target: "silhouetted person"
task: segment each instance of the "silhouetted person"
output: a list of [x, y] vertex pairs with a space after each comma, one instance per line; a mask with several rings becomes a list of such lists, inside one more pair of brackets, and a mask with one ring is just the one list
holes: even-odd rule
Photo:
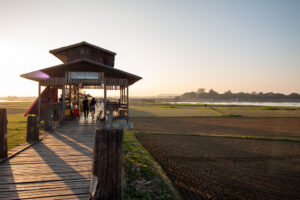
[[92, 115], [92, 120], [94, 120], [95, 110], [95, 106], [97, 105], [96, 102], [95, 98], [91, 98], [93, 99], [90, 101], [90, 111]]
[[83, 109], [85, 119], [86, 121], [89, 113], [89, 104], [87, 96], [84, 97], [86, 98], [82, 101]]

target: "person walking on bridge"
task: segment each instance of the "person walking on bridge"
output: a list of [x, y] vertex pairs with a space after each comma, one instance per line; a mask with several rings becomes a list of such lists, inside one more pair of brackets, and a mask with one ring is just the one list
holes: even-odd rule
[[89, 113], [89, 104], [88, 97], [86, 96], [85, 95], [85, 99], [82, 101], [83, 109], [85, 119], [86, 121]]
[[92, 120], [94, 120], [95, 110], [95, 106], [99, 107], [97, 105], [97, 103], [94, 97], [93, 97], [91, 101], [90, 102], [90, 111], [92, 116]]

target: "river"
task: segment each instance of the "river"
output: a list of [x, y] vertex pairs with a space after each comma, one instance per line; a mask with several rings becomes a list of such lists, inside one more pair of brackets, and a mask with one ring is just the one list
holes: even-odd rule
[[296, 107], [300, 107], [300, 102], [250, 102], [232, 101], [227, 102], [223, 101], [211, 101], [207, 102], [171, 102], [169, 103], [182, 104], [209, 104], [226, 105], [247, 105], [264, 106], [281, 106]]

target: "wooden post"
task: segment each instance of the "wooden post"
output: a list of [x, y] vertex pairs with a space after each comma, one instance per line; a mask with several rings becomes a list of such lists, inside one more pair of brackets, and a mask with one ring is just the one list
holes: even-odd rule
[[71, 93], [72, 91], [71, 84], [69, 86], [69, 108], [71, 113], [71, 96], [72, 98]]
[[65, 84], [63, 84], [62, 87], [62, 91], [63, 105], [62, 107], [63, 111], [62, 109], [63, 115], [63, 119], [65, 119]]
[[107, 92], [106, 85], [104, 82], [104, 120], [106, 120], [106, 118], [107, 112], [106, 114], [107, 110]]
[[38, 122], [40, 122], [41, 116], [41, 84], [39, 81], [38, 88]]
[[103, 128], [101, 129], [97, 129], [95, 134], [94, 145], [93, 157], [92, 176], [90, 187], [90, 200], [121, 200], [122, 198], [121, 170], [122, 143], [123, 137], [123, 129], [111, 129]]
[[45, 107], [44, 121], [45, 125], [44, 123], [45, 127], [45, 130], [52, 130], [52, 123], [53, 109], [51, 104], [49, 103], [47, 103]]
[[129, 121], [129, 86], [127, 86], [127, 124]]
[[7, 153], [8, 149], [7, 144], [7, 116], [6, 109], [0, 108], [0, 158], [6, 158], [8, 154]]
[[58, 115], [59, 115], [58, 119], [60, 126], [62, 124], [64, 116], [63, 103], [59, 103], [58, 106]]
[[[78, 107], [79, 111], [80, 110], [80, 97], [79, 93], [80, 93], [79, 85], [77, 85], [77, 93]], [[81, 112], [79, 112], [79, 113], [80, 113]]]
[[123, 87], [122, 90], [122, 102], [125, 103], [125, 87]]
[[121, 104], [123, 100], [122, 97], [123, 99], [122, 92], [122, 86], [120, 86], [120, 102]]
[[37, 125], [38, 125], [38, 123], [37, 116], [28, 116], [27, 121], [27, 133], [26, 140], [28, 143], [38, 141], [39, 139], [39, 129]]

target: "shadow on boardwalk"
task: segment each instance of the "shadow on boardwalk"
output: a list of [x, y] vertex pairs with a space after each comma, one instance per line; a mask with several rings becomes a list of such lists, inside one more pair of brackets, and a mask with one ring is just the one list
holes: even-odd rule
[[89, 195], [89, 189], [92, 161], [92, 155], [93, 137], [95, 129], [100, 125], [94, 122], [83, 123], [80, 121], [73, 121], [71, 122], [66, 122], [64, 126], [54, 131], [49, 132], [45, 139], [4, 163], [0, 164], [0, 199], [30, 199], [34, 198], [39, 199], [87, 199]]

